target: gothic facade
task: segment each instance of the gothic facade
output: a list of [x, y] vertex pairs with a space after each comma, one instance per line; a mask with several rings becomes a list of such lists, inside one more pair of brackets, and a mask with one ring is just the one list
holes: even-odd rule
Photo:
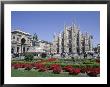
[[52, 48], [52, 52], [56, 54], [67, 53], [71, 54], [74, 53], [80, 54], [88, 51], [92, 51], [93, 47], [92, 46], [93, 43], [92, 42], [93, 37], [92, 39], [92, 35], [90, 35], [86, 32], [85, 34], [81, 33], [79, 27], [75, 24], [70, 25], [72, 26], [66, 26], [65, 24], [64, 29], [64, 31], [59, 33], [59, 34], [54, 35], [53, 46]]

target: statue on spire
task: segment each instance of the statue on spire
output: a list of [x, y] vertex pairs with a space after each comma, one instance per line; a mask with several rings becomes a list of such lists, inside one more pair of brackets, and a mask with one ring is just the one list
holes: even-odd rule
[[38, 37], [36, 33], [35, 33], [33, 37], [33, 40], [38, 41]]
[[64, 31], [66, 29], [66, 25], [64, 21]]
[[73, 18], [72, 27], [75, 28], [76, 27], [76, 23], [75, 18]]
[[56, 35], [55, 31], [53, 37], [55, 40]]
[[33, 35], [33, 43], [32, 41], [33, 46], [36, 46], [36, 44], [38, 41], [38, 37], [36, 33]]

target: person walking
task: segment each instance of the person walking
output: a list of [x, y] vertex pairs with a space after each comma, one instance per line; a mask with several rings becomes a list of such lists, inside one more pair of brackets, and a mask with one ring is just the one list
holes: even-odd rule
[[84, 58], [87, 58], [87, 54], [88, 53], [84, 52]]

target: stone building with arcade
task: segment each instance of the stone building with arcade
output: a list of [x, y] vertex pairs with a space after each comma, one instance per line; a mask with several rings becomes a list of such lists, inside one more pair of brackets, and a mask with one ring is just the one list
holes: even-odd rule
[[20, 30], [13, 30], [11, 33], [11, 52], [12, 54], [16, 54], [28, 52], [44, 52], [48, 54], [52, 53], [51, 52], [51, 47], [52, 43], [44, 40], [38, 40], [38, 38], [36, 34], [32, 35], [28, 33], [24, 32]]
[[27, 52], [32, 45], [32, 36], [28, 33], [18, 30], [15, 30], [11, 32], [11, 53], [15, 53], [13, 54], [20, 53]]

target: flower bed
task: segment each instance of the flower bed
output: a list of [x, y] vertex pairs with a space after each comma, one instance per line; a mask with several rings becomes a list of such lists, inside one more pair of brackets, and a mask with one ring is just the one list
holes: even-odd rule
[[70, 75], [78, 75], [80, 73], [87, 73], [88, 76], [92, 76], [96, 77], [99, 73], [100, 75], [100, 65], [99, 63], [89, 64], [82, 64], [84, 63], [80, 64], [73, 64], [69, 65], [65, 63], [57, 61], [59, 60], [55, 58], [48, 58], [50, 59], [45, 59], [40, 61], [39, 63], [39, 61], [33, 62], [27, 62], [23, 61], [15, 62], [16, 61], [12, 62], [12, 68], [16, 69], [23, 68], [26, 70], [29, 70], [34, 69], [38, 71], [39, 72], [46, 72], [44, 71], [49, 72], [51, 72], [56, 74], [60, 74], [61, 72], [64, 73], [68, 73]]

